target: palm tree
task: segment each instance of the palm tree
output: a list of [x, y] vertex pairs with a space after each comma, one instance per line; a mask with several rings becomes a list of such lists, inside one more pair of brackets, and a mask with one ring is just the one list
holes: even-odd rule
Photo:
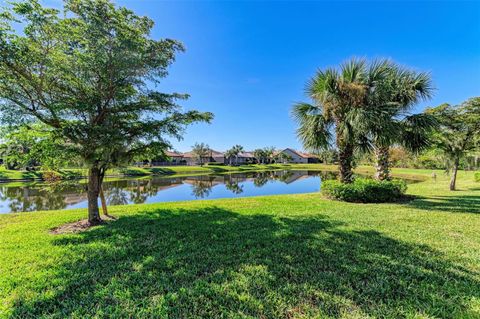
[[243, 152], [244, 150], [243, 146], [236, 144], [238, 145], [233, 146], [232, 150], [233, 149], [234, 151], [235, 157], [235, 161], [236, 163], [234, 164], [238, 165], [238, 158], [239, 154]]
[[265, 157], [266, 157], [264, 149], [255, 149], [253, 152], [254, 157], [255, 157], [260, 164], [263, 164], [264, 162]]
[[371, 140], [375, 157], [376, 179], [381, 180], [390, 180], [389, 159], [389, 150], [393, 144], [401, 145], [406, 149], [413, 152], [417, 152], [429, 146], [429, 133], [435, 124], [435, 118], [425, 113], [411, 115], [410, 111], [417, 102], [431, 98], [433, 92], [430, 75], [422, 72], [415, 72], [399, 66], [391, 62], [384, 62], [388, 69], [387, 76], [375, 84], [375, 89], [367, 94], [366, 105], [353, 111], [350, 116], [356, 118], [351, 121], [359, 124], [356, 128], [361, 130]]
[[238, 156], [241, 152], [245, 151], [244, 150], [243, 146], [239, 145], [234, 145], [232, 148], [226, 151], [225, 156], [230, 159], [229, 160], [230, 165], [232, 165], [232, 161], [231, 161], [234, 156], [235, 159], [235, 164], [238, 165]]
[[192, 145], [192, 152], [195, 157], [200, 165], [203, 165], [203, 160], [208, 157], [211, 153], [211, 151], [208, 145], [209, 144], [201, 143], [195, 143], [193, 147]]
[[305, 149], [312, 151], [318, 151], [330, 148], [333, 143], [333, 130], [335, 134], [335, 141], [339, 156], [339, 170], [341, 183], [349, 183], [353, 181], [354, 152], [357, 150], [364, 151], [370, 146], [369, 141], [364, 133], [356, 128], [361, 125], [356, 116], [352, 116], [356, 110], [363, 108], [367, 105], [368, 94], [375, 91], [376, 86], [388, 76], [389, 62], [384, 60], [367, 64], [365, 60], [353, 59], [341, 65], [339, 69], [331, 68], [324, 70], [319, 70], [313, 78], [307, 82], [306, 93], [313, 103], [298, 103], [293, 107], [292, 114], [298, 124], [297, 135], [303, 144]]
[[225, 157], [228, 158], [229, 162], [230, 167], [231, 166], [233, 165], [232, 160], [235, 155], [235, 151], [233, 148], [228, 150], [225, 153]]

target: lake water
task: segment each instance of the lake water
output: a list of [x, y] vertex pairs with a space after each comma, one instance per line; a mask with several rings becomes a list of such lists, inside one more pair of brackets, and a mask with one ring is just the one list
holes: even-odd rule
[[[257, 172], [179, 177], [153, 177], [104, 182], [104, 190], [108, 205], [120, 205], [190, 200], [256, 196], [260, 195], [287, 194], [316, 192], [320, 190], [321, 180], [335, 178], [335, 173], [331, 172], [307, 171], [265, 171]], [[0, 185], [0, 213], [21, 212], [29, 211], [80, 208], [87, 208], [87, 196], [85, 190], [85, 181], [76, 180], [54, 184], [40, 183], [31, 183], [20, 186], [15, 186], [6, 184]]]

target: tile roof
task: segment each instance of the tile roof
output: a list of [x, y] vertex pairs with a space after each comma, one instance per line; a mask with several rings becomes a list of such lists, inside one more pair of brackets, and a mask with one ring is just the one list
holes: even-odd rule
[[283, 151], [288, 150], [294, 153], [303, 158], [316, 158], [319, 156], [312, 154], [299, 151], [289, 148], [288, 148]]

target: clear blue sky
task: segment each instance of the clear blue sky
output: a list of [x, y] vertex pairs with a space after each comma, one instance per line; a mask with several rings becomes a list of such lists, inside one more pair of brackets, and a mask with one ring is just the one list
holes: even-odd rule
[[295, 137], [295, 126], [288, 113], [293, 103], [304, 99], [303, 91], [305, 81], [319, 68], [334, 66], [353, 56], [370, 58], [388, 57], [400, 63], [419, 70], [431, 72], [436, 89], [435, 96], [431, 101], [417, 106], [417, 110], [444, 102], [459, 103], [470, 97], [480, 95], [480, 2], [379, 2], [212, 2], [167, 2], [151, 0], [117, 0], [118, 4], [126, 6], [140, 14], [149, 16], [156, 22], [153, 38], [168, 37], [182, 41], [187, 49], [170, 69], [170, 75], [159, 88], [164, 91], [188, 92], [192, 97], [184, 106], [214, 112], [215, 118], [211, 125], [197, 125], [189, 127], [183, 141], [173, 143], [177, 150], [186, 151], [196, 142], [207, 142], [213, 149], [224, 150], [235, 144], [241, 144], [247, 149], [268, 146], [302, 148]]

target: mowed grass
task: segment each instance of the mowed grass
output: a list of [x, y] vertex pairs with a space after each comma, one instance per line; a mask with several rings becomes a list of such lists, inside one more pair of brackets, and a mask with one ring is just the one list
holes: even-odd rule
[[[473, 172], [459, 172], [459, 191], [448, 192], [448, 177], [438, 173], [436, 181], [429, 178], [431, 171], [420, 172], [427, 181], [409, 185], [409, 193], [418, 197], [414, 201], [394, 204], [361, 204], [343, 203], [322, 199], [319, 193], [111, 207], [111, 213], [119, 219], [78, 234], [53, 235], [48, 232], [53, 227], [84, 218], [86, 210], [75, 210], [23, 213], [0, 216], [0, 317], [25, 318], [403, 318], [480, 318], [480, 183], [473, 182]], [[416, 171], [404, 170], [398, 173], [415, 175]]]

